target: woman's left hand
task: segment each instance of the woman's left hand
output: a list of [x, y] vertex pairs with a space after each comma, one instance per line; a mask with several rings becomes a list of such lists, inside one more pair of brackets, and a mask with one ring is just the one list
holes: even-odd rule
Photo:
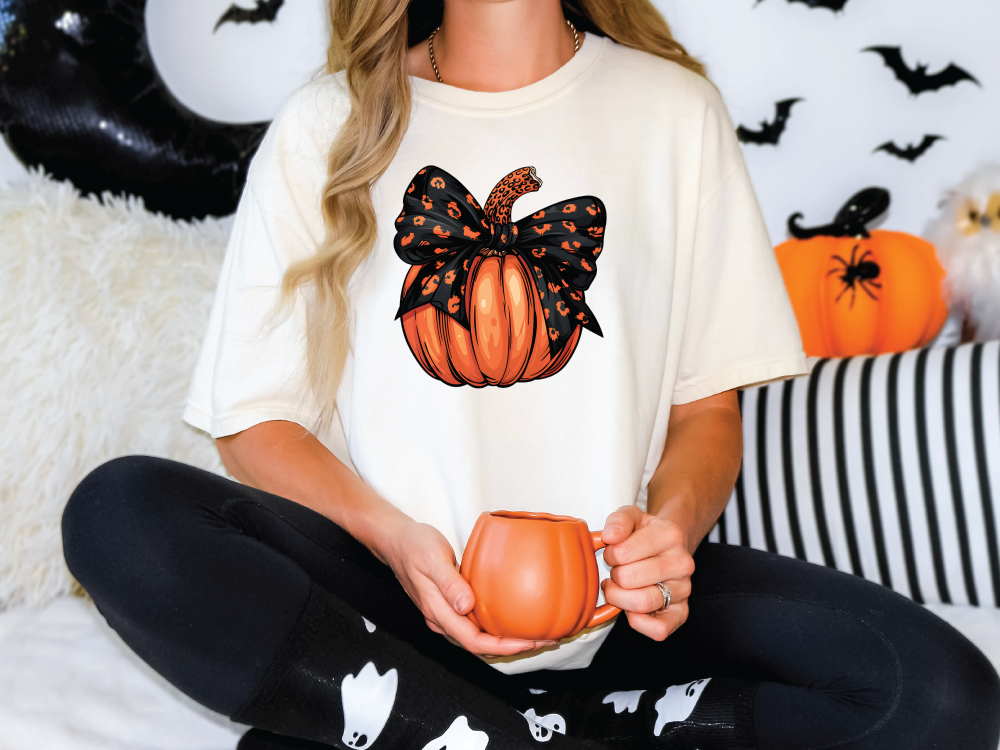
[[[645, 513], [634, 506], [624, 506], [609, 516], [602, 532], [602, 540], [608, 545], [604, 551], [605, 560], [611, 568], [611, 578], [602, 583], [606, 602], [624, 610], [633, 629], [657, 641], [662, 641], [683, 624], [688, 616], [688, 598], [691, 592], [691, 577], [696, 566], [687, 546], [683, 529], [672, 521]], [[656, 582], [663, 582], [672, 594], [669, 608], [663, 611], [664, 598]]]

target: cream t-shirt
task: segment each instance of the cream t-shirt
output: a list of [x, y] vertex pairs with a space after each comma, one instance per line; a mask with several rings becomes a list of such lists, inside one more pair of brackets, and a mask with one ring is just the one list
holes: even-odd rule
[[[320, 207], [330, 145], [350, 106], [343, 75], [323, 76], [299, 89], [273, 123], [249, 170], [185, 414], [186, 421], [218, 438], [269, 420], [289, 420], [308, 428], [383, 497], [417, 520], [442, 531], [460, 557], [479, 513], [497, 509], [542, 511], [580, 517], [597, 530], [620, 505], [645, 504], [647, 484], [661, 456], [671, 407], [741, 386], [804, 373], [806, 364], [794, 318], [729, 117], [714, 86], [677, 65], [588, 33], [578, 53], [551, 76], [521, 89], [497, 93], [472, 92], [412, 77], [413, 105], [409, 128], [394, 160], [372, 190], [379, 232], [375, 249], [350, 282], [355, 342], [338, 396], [339, 422], [328, 432], [317, 429], [317, 407], [304, 375], [304, 303], [278, 328], [263, 328], [286, 266], [315, 252], [325, 236]], [[609, 630], [606, 625], [532, 656], [499, 660], [493, 665], [505, 672], [586, 667]]]

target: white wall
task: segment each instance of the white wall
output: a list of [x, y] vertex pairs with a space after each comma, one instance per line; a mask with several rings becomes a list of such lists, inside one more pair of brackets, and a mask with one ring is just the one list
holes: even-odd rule
[[[842, 13], [777, 0], [653, 0], [672, 25], [675, 36], [708, 65], [710, 75], [722, 92], [735, 123], [752, 127], [774, 115], [774, 102], [795, 96], [806, 99], [795, 108], [779, 147], [744, 145], [744, 151], [774, 242], [786, 239], [785, 221], [796, 210], [805, 213], [805, 225], [825, 224], [852, 193], [869, 185], [887, 187], [894, 201], [884, 227], [919, 233], [934, 212], [943, 192], [985, 159], [1000, 160], [1000, 48], [997, 43], [1000, 2], [993, 0], [849, 0]], [[859, 52], [868, 46], [901, 46], [909, 64], [928, 63], [932, 74], [953, 61], [977, 77], [983, 88], [968, 83], [913, 97], [876, 54]], [[920, 142], [926, 133], [947, 136], [913, 165], [872, 149], [891, 139], [901, 146]]]
[[[884, 226], [919, 233], [932, 214], [943, 191], [984, 159], [1000, 160], [1000, 59], [995, 35], [1000, 26], [1000, 1], [989, 0], [850, 0], [841, 14], [778, 0], [654, 0], [690, 51], [708, 64], [710, 75], [722, 91], [736, 124], [754, 125], [773, 117], [775, 101], [801, 96], [779, 147], [746, 145], [744, 150], [774, 241], [784, 240], [787, 215], [802, 210], [805, 224], [824, 224], [854, 191], [873, 184], [890, 188], [895, 203]], [[206, 117], [235, 122], [269, 119], [287, 95], [324, 63], [326, 40], [325, 0], [287, 0], [274, 24], [224, 25], [214, 34], [211, 28], [232, 0], [148, 0], [147, 16], [152, 52], [163, 77], [181, 101]], [[932, 73], [953, 61], [977, 76], [983, 88], [967, 83], [914, 98], [875, 54], [859, 52], [871, 45], [902, 46], [909, 63], [928, 62]], [[947, 136], [914, 165], [871, 150], [883, 142], [920, 143], [925, 133]], [[24, 171], [4, 146], [0, 151], [0, 183]]]

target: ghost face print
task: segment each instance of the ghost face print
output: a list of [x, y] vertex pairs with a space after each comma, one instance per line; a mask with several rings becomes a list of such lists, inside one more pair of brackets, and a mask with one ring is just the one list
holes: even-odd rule
[[344, 724], [343, 743], [354, 750], [365, 750], [378, 738], [390, 716], [395, 700], [398, 683], [398, 672], [393, 668], [381, 676], [372, 662], [368, 662], [357, 675], [348, 675], [344, 678], [341, 691], [344, 716]]
[[700, 697], [710, 680], [707, 678], [680, 685], [669, 687], [663, 697], [656, 702], [654, 707], [657, 712], [657, 718], [654, 728], [654, 735], [658, 737], [666, 724], [685, 721], [692, 714]]
[[628, 691], [614, 692], [607, 695], [602, 702], [604, 704], [614, 704], [614, 709], [616, 714], [627, 710], [630, 713], [634, 713], [638, 707], [640, 698], [646, 690], [637, 690], [635, 691]]
[[423, 750], [485, 750], [489, 741], [489, 736], [484, 732], [471, 729], [466, 716], [458, 716], [443, 735], [425, 745]]
[[543, 742], [547, 742], [551, 739], [554, 732], [566, 734], [566, 721], [561, 715], [553, 713], [541, 716], [536, 714], [533, 708], [523, 714], [528, 723], [532, 735], [536, 741]]

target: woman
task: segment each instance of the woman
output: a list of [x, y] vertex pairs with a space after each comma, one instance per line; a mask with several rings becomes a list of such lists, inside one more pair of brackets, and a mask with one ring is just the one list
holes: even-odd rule
[[[142, 658], [193, 699], [252, 727], [241, 748], [304, 747], [298, 739], [353, 748], [521, 748], [548, 741], [551, 747], [806, 748], [995, 748], [1000, 727], [998, 675], [975, 648], [942, 622], [898, 595], [848, 575], [750, 550], [702, 544], [730, 494], [741, 459], [741, 424], [734, 388], [805, 372], [798, 334], [732, 128], [718, 94], [646, 0], [446, 0], [442, 9], [383, 0], [335, 2], [328, 74], [300, 90], [275, 121], [250, 170], [185, 418], [213, 435], [235, 483], [167, 460], [135, 457], [110, 462], [86, 479], [72, 497], [63, 520], [67, 561], [109, 622]], [[574, 515], [603, 530], [606, 599], [626, 615], [559, 643], [504, 639], [485, 634], [468, 618], [475, 596], [455, 564], [479, 513], [503, 507]]]

